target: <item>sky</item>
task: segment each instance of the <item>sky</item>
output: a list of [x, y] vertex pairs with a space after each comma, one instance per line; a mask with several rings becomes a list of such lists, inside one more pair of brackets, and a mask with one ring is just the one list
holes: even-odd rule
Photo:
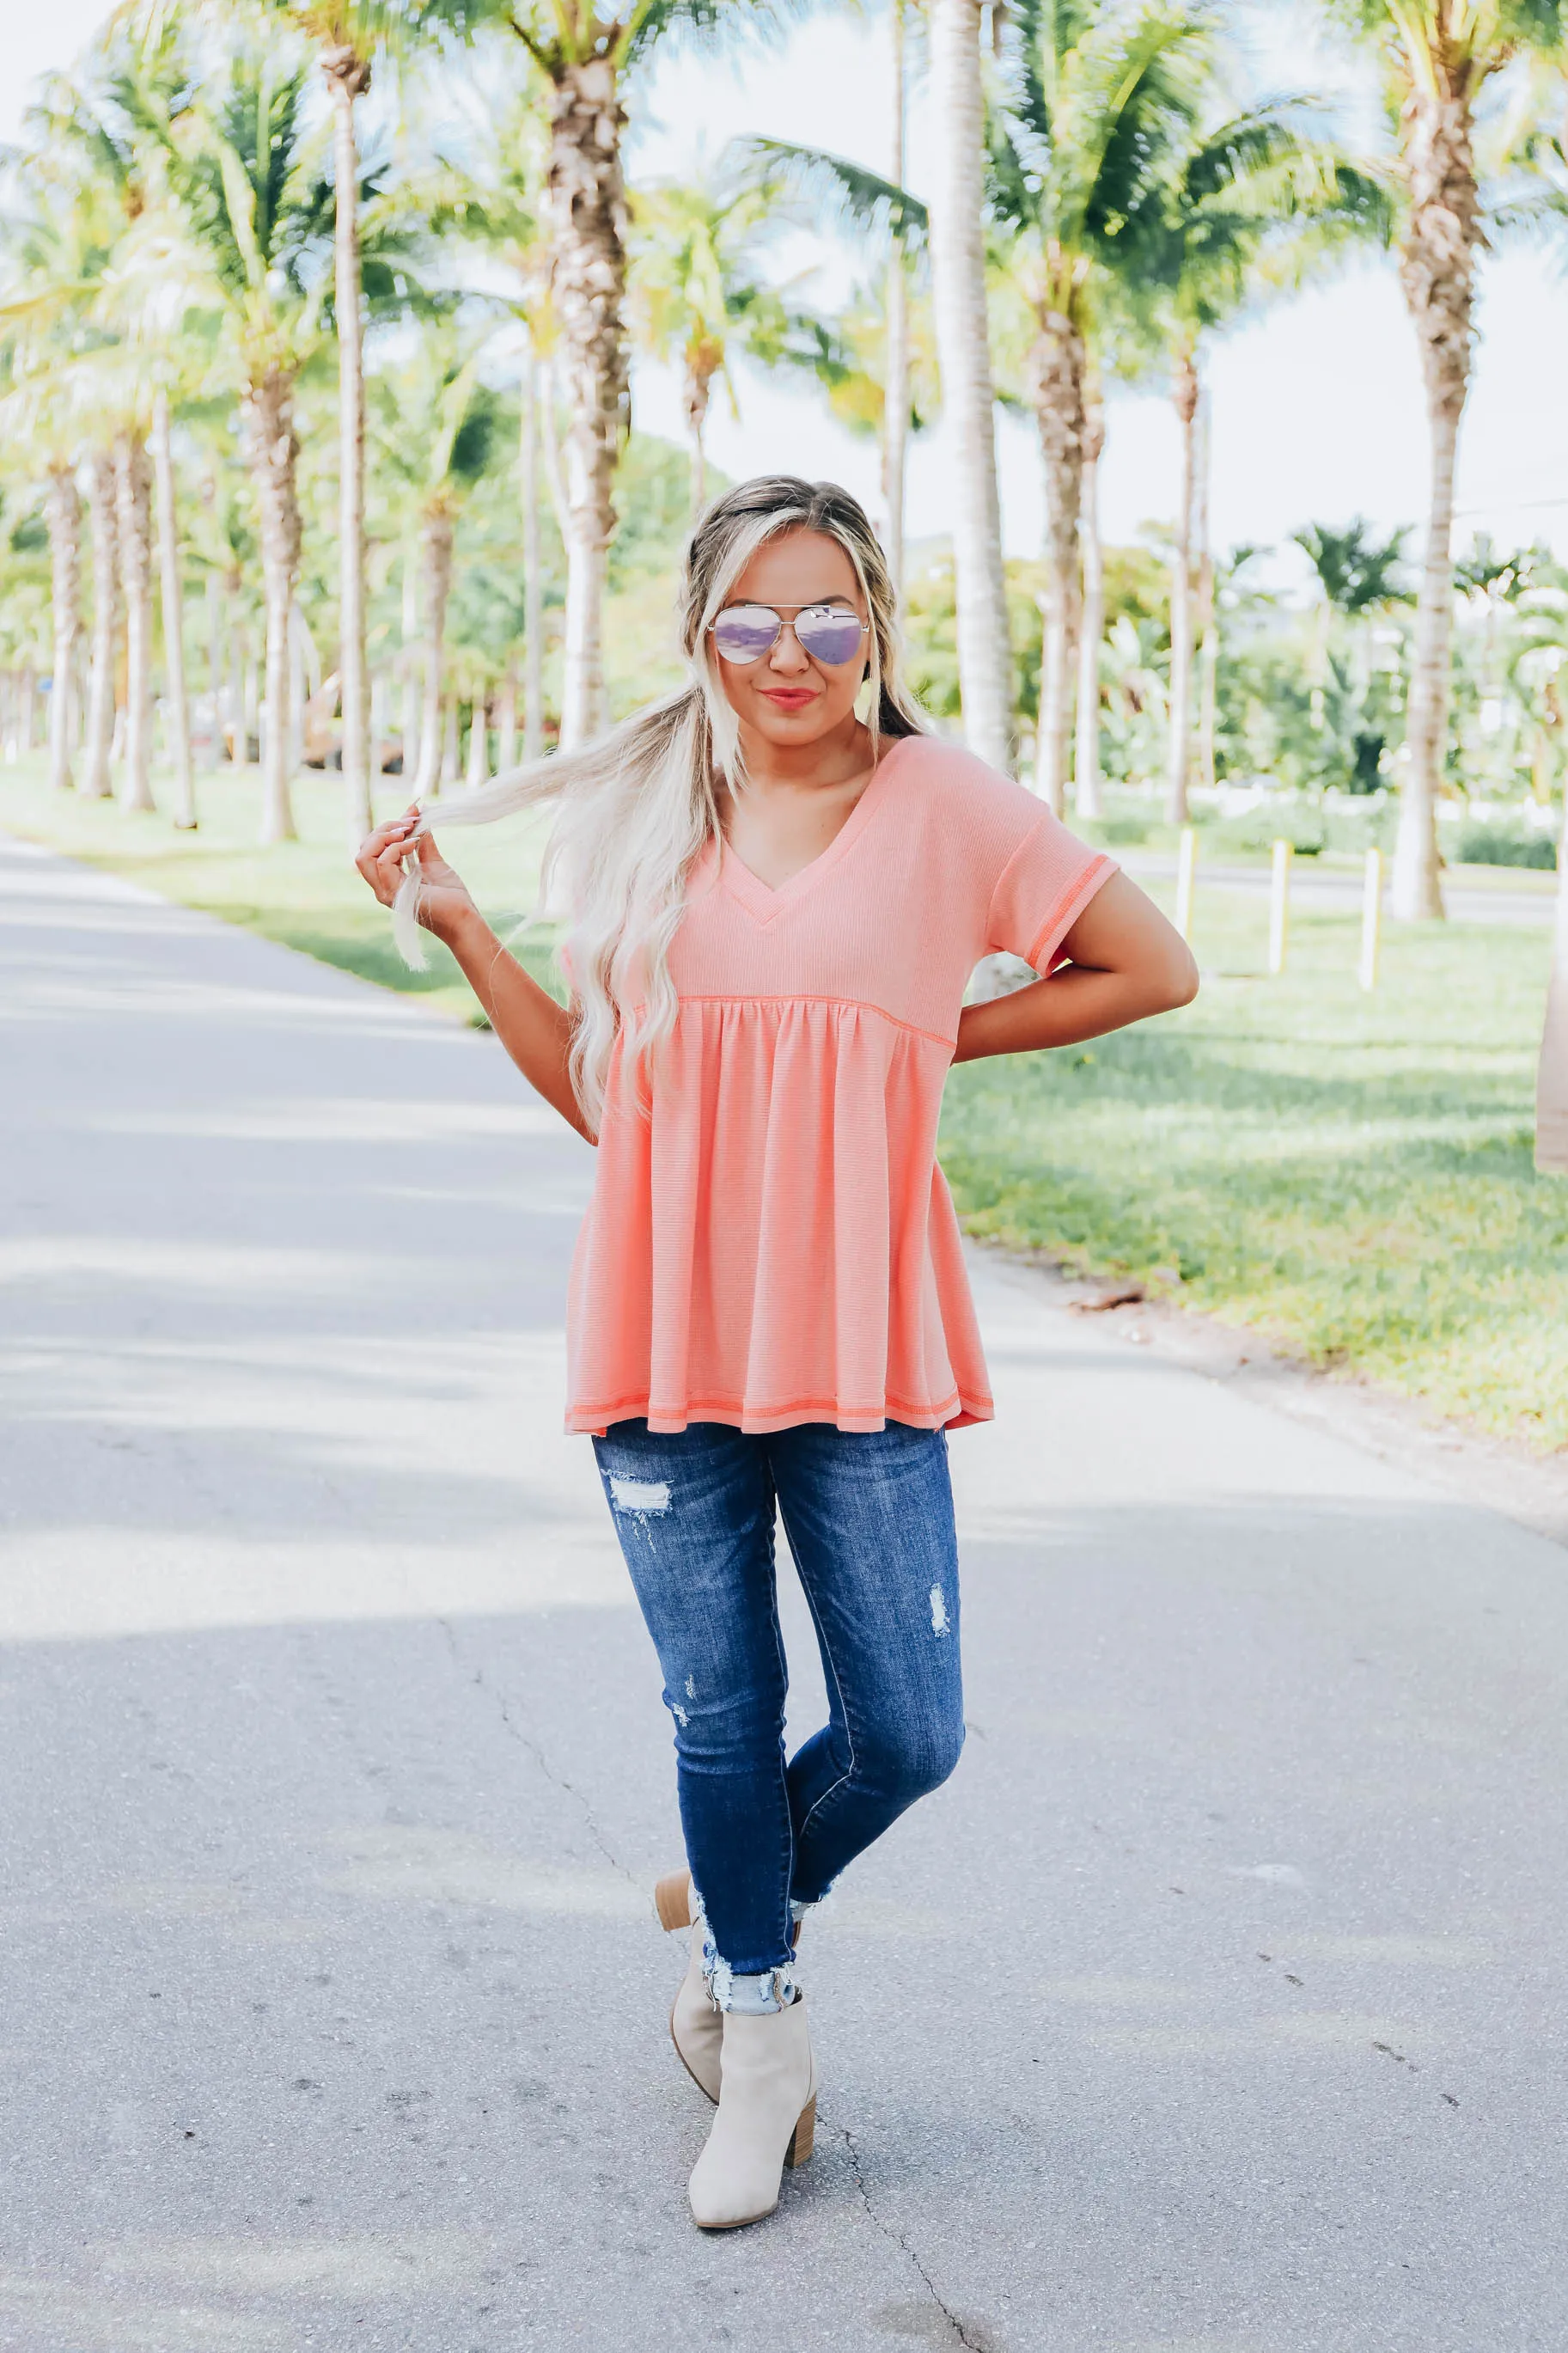
[[[1215, 543], [1279, 543], [1308, 522], [1341, 524], [1358, 513], [1384, 531], [1419, 522], [1425, 506], [1426, 450], [1418, 363], [1391, 259], [1363, 260], [1310, 292], [1249, 320], [1211, 347]], [[632, 89], [629, 163], [636, 177], [685, 176], [717, 158], [730, 136], [752, 132], [832, 149], [884, 171], [890, 158], [890, 92], [883, 16], [834, 6], [803, 21], [782, 46], [721, 62], [675, 50]], [[1458, 496], [1460, 544], [1479, 530], [1510, 546], [1542, 536], [1568, 554], [1568, 280], [1547, 253], [1513, 249], [1483, 260], [1477, 367], [1461, 443]], [[841, 480], [875, 509], [879, 499], [876, 448], [837, 427], [814, 392], [741, 369], [738, 419], [716, 400], [710, 433], [712, 460], [731, 476], [780, 469]], [[1167, 401], [1158, 390], [1112, 393], [1101, 481], [1102, 530], [1113, 543], [1172, 520], [1176, 491], [1176, 432]], [[1325, 89], [1360, 122], [1370, 120], [1369, 85], [1340, 51], [1319, 41], [1309, 0], [1268, 0], [1250, 64], [1258, 87]], [[69, 64], [103, 16], [102, 0], [52, 0], [49, 8], [7, 9], [5, 78], [0, 85], [0, 140], [11, 138], [36, 76]], [[1003, 415], [998, 438], [1005, 536], [1010, 554], [1037, 554], [1044, 522], [1039, 462], [1031, 429]], [[912, 444], [909, 493], [910, 538], [944, 533], [951, 524], [951, 475], [941, 426]], [[665, 371], [639, 364], [634, 379], [634, 416], [643, 429], [681, 437], [678, 386]], [[920, 192], [929, 185], [930, 121], [924, 91], [917, 87], [910, 108], [909, 181]], [[829, 283], [844, 268], [824, 254]]]

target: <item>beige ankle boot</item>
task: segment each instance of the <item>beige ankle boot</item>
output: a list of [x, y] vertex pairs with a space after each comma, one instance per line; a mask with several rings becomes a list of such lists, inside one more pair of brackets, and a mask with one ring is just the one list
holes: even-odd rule
[[[690, 2076], [710, 2102], [719, 2102], [722, 2017], [711, 2000], [702, 1968], [704, 1930], [700, 1916], [693, 1911], [694, 1892], [689, 1869], [661, 1877], [655, 1886], [656, 1912], [662, 1926], [672, 1933], [689, 1929], [689, 1961], [669, 2013], [669, 2033], [678, 2053]], [[792, 1944], [798, 1949], [800, 1923], [794, 1927]]]
[[675, 1996], [669, 2017], [669, 2031], [678, 2053], [690, 2076], [711, 2103], [719, 2102], [722, 2016], [712, 2001], [702, 1968], [704, 1924], [692, 1911], [692, 1884], [689, 1870], [661, 1878], [655, 1889], [656, 1908], [661, 1924], [667, 1930], [689, 1929], [689, 1951], [687, 1969]]
[[689, 2179], [689, 2195], [694, 2221], [707, 2231], [741, 2227], [771, 2214], [778, 2203], [783, 2168], [802, 2166], [813, 2153], [816, 2078], [804, 2000], [798, 1995], [787, 2008], [760, 2016], [729, 2012], [723, 2016], [721, 2094], [707, 2143]]

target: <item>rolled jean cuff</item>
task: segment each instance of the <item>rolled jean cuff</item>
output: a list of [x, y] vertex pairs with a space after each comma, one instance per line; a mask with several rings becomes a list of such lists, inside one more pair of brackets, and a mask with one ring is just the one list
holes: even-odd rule
[[707, 1977], [714, 2006], [722, 2012], [753, 2016], [774, 2012], [789, 2006], [795, 2000], [797, 1990], [792, 1970], [788, 1967], [754, 1974], [737, 1974], [721, 1958], [716, 1957]]

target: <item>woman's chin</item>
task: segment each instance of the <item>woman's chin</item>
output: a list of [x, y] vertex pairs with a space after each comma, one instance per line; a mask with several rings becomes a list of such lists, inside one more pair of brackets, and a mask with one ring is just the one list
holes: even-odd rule
[[745, 715], [746, 723], [763, 740], [782, 747], [814, 743], [831, 732], [837, 719], [826, 707], [826, 699], [818, 699], [796, 708], [782, 707], [758, 701]]

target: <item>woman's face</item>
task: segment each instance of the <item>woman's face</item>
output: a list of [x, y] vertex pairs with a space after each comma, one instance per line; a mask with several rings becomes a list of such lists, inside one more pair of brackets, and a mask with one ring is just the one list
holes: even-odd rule
[[849, 556], [836, 539], [801, 528], [772, 538], [752, 557], [726, 598], [725, 612], [747, 605], [775, 608], [784, 624], [773, 646], [755, 658], [735, 661], [715, 652], [715, 665], [727, 698], [744, 728], [780, 748], [808, 744], [851, 721], [855, 699], [867, 670], [870, 636], [863, 630], [847, 659], [834, 662], [804, 650], [793, 627], [803, 609], [826, 606], [867, 622], [869, 617]]

